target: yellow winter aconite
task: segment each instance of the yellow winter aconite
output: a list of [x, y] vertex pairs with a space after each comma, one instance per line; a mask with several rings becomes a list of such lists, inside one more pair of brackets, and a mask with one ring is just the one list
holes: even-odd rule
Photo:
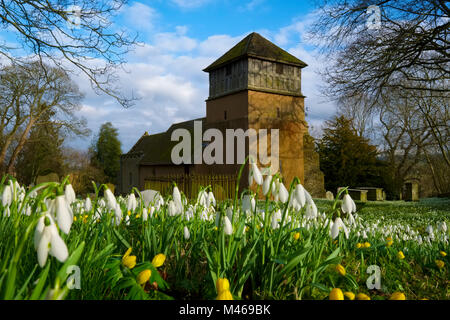
[[387, 245], [389, 247], [393, 245], [393, 242], [392, 237], [387, 237], [386, 241], [387, 240], [386, 246]]
[[365, 242], [364, 245], [365, 248], [368, 248], [372, 245], [368, 242]]
[[355, 294], [353, 292], [347, 291], [349, 292], [344, 292], [344, 296], [350, 300], [354, 300], [355, 298]]
[[358, 249], [362, 247], [362, 244], [361, 243], [357, 243], [356, 245], [356, 249], [357, 247]]
[[401, 251], [400, 250], [397, 254], [397, 257], [401, 260], [405, 258], [405, 256], [403, 252]]
[[345, 268], [340, 264], [339, 264], [336, 266], [336, 270], [340, 275], [345, 276], [346, 272]]
[[440, 251], [440, 255], [443, 257], [446, 257], [447, 255], [448, 254], [444, 251]]
[[339, 288], [333, 288], [330, 293], [329, 296], [329, 300], [344, 300], [344, 295], [341, 289]]
[[219, 300], [233, 300], [233, 297], [230, 291], [229, 290], [225, 290], [225, 291], [220, 292], [218, 295], [216, 299]]
[[218, 293], [217, 300], [233, 300], [232, 294], [231, 293], [229, 289], [230, 289], [230, 285], [228, 279], [224, 278], [218, 278], [216, 282], [216, 288]]
[[298, 240], [300, 238], [300, 234], [298, 231], [296, 234], [295, 232], [293, 236], [294, 240]]
[[444, 261], [440, 260], [435, 260], [436, 266], [440, 269], [442, 269], [445, 265]]
[[166, 257], [164, 254], [160, 253], [153, 258], [152, 263], [155, 268], [157, 268], [163, 265], [165, 261]]
[[141, 285], [145, 283], [150, 279], [151, 275], [151, 270], [147, 269], [139, 273], [137, 277], [137, 281], [139, 285]]
[[229, 290], [230, 287], [228, 279], [224, 278], [218, 278], [216, 282], [216, 288], [218, 293], [219, 293], [223, 291]]
[[406, 300], [406, 298], [404, 294], [405, 293], [399, 292], [394, 292], [389, 299], [390, 300]]
[[363, 293], [359, 293], [356, 295], [356, 299], [359, 300], [371, 300], [369, 296]]
[[130, 255], [132, 250], [132, 248], [129, 248], [126, 252], [122, 258], [122, 264], [126, 267], [131, 269], [135, 267], [136, 263], [136, 256], [132, 256]]

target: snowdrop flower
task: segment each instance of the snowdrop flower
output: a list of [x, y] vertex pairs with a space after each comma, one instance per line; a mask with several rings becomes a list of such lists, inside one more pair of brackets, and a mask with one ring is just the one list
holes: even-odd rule
[[282, 215], [280, 209], [279, 209], [272, 215], [272, 219], [271, 224], [272, 229], [276, 229], [279, 228], [279, 225], [281, 221], [282, 217]]
[[69, 205], [76, 201], [76, 196], [73, 188], [71, 184], [67, 184], [65, 187], [65, 195], [67, 202]]
[[127, 211], [132, 211], [132, 212], [136, 209], [137, 205], [137, 201], [135, 196], [133, 192], [132, 194], [131, 193], [127, 198]]
[[203, 207], [208, 207], [208, 197], [206, 193], [206, 191], [202, 190], [199, 194], [197, 203], [200, 205], [205, 206]]
[[168, 210], [169, 216], [175, 216], [181, 213], [181, 208], [172, 200], [171, 199], [168, 205]]
[[260, 171], [255, 162], [253, 162], [249, 165], [251, 166], [249, 174], [249, 185], [251, 186], [253, 183], [253, 178], [255, 181], [258, 185], [262, 185], [263, 183], [263, 177]]
[[56, 220], [60, 229], [66, 234], [69, 234], [70, 230], [73, 220], [73, 214], [71, 209], [67, 201], [67, 199], [65, 195], [58, 195], [60, 196], [56, 196], [55, 200]]
[[262, 191], [264, 196], [267, 196], [270, 190], [271, 180], [272, 182], [272, 177], [271, 175], [267, 175], [267, 176], [264, 180], [262, 187]]
[[[306, 198], [305, 191], [304, 187], [300, 184], [297, 184], [297, 185], [294, 190], [294, 197], [296, 200], [300, 205], [302, 208], [306, 203]], [[311, 201], [312, 203], [312, 198]]]
[[92, 207], [92, 203], [90, 198], [88, 196], [85, 200], [84, 204], [84, 208], [86, 212], [87, 212], [91, 211]]
[[441, 222], [439, 225], [439, 229], [443, 232], [445, 232], [443, 233], [447, 232], [447, 226], [445, 221]]
[[189, 240], [190, 238], [190, 233], [188, 228], [186, 227], [188, 226], [184, 226], [184, 231], [183, 229], [184, 234], [184, 238], [185, 240]]
[[12, 190], [10, 185], [6, 185], [3, 191], [2, 196], [2, 205], [3, 207], [7, 207], [7, 206], [11, 205], [12, 201]]
[[255, 211], [256, 203], [254, 197], [249, 195], [244, 195], [243, 199], [242, 200], [242, 210], [247, 214], [248, 214]]
[[289, 193], [288, 191], [282, 182], [279, 182], [279, 198], [282, 203], [286, 203], [287, 202], [289, 197]]
[[114, 221], [117, 227], [118, 226], [119, 226], [121, 222], [122, 218], [122, 212], [121, 208], [119, 204], [116, 204], [116, 206], [114, 210]]
[[61, 262], [65, 262], [68, 257], [68, 250], [66, 245], [60, 236], [57, 229], [52, 217], [48, 214], [46, 214], [40, 218], [36, 227], [34, 237], [34, 244], [37, 251], [38, 261], [40, 267], [43, 267], [46, 263], [49, 254], [53, 256]]
[[434, 233], [433, 232], [433, 227], [430, 225], [428, 225], [426, 229], [426, 232], [430, 234]]
[[338, 236], [340, 231], [343, 231], [345, 235], [346, 239], [348, 239], [349, 235], [349, 231], [345, 225], [340, 217], [338, 217], [334, 222], [331, 229], [331, 235], [332, 239], [334, 239]]
[[356, 212], [356, 206], [353, 200], [350, 196], [349, 194], [345, 194], [342, 201], [341, 208], [344, 213], [349, 213]]
[[233, 228], [231, 223], [227, 216], [225, 216], [224, 219], [224, 231], [226, 235], [231, 235], [233, 232]]
[[317, 208], [314, 202], [311, 202], [306, 204], [306, 217], [309, 219], [313, 219], [317, 217]]
[[106, 188], [105, 192], [104, 193], [106, 199], [106, 203], [108, 207], [110, 210], [114, 210], [116, 207], [117, 203], [116, 199], [114, 195], [111, 191], [110, 189]]
[[142, 215], [142, 217], [143, 221], [147, 221], [148, 219], [148, 213], [147, 208], [143, 208]]
[[126, 225], [129, 226], [130, 224], [130, 217], [127, 215], [126, 214], [125, 221]]
[[181, 194], [177, 186], [175, 186], [173, 190], [173, 200], [176, 206], [180, 208], [182, 208], [182, 205]]
[[212, 191], [211, 190], [208, 194], [208, 200], [209, 206], [216, 206], [216, 201], [214, 195]]

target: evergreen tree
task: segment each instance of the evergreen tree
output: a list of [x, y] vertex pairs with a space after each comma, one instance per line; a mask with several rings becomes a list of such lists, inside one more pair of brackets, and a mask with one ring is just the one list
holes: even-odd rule
[[107, 178], [108, 182], [113, 183], [117, 183], [117, 179], [120, 169], [120, 156], [122, 153], [120, 140], [118, 138], [118, 130], [109, 122], [102, 125], [99, 131], [98, 137], [96, 142], [93, 148], [93, 152], [92, 164], [97, 167], [102, 169]]
[[379, 186], [383, 183], [379, 175], [380, 171], [381, 162], [377, 160], [377, 150], [375, 146], [369, 144], [368, 140], [358, 135], [353, 128], [351, 120], [342, 116], [336, 117], [331, 120], [326, 121], [323, 136], [318, 142], [317, 147], [320, 159], [320, 167], [325, 176], [325, 185], [326, 189], [336, 192], [337, 188], [347, 186], [353, 187], [366, 186]]

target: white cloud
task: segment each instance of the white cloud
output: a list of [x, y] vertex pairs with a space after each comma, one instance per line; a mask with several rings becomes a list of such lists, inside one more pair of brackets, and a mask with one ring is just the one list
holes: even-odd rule
[[140, 2], [133, 2], [131, 5], [124, 8], [122, 13], [128, 23], [126, 24], [130, 27], [136, 30], [144, 30], [148, 31], [154, 28], [154, 23], [158, 16], [156, 10]]

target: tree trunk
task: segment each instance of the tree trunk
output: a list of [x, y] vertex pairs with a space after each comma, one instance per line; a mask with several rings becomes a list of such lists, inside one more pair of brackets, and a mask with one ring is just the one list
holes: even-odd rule
[[7, 168], [7, 172], [11, 174], [13, 173], [14, 165], [15, 162], [20, 152], [23, 148], [28, 139], [28, 135], [30, 131], [33, 126], [35, 121], [34, 119], [30, 119], [30, 120], [20, 138], [17, 147], [15, 148], [11, 157]]

